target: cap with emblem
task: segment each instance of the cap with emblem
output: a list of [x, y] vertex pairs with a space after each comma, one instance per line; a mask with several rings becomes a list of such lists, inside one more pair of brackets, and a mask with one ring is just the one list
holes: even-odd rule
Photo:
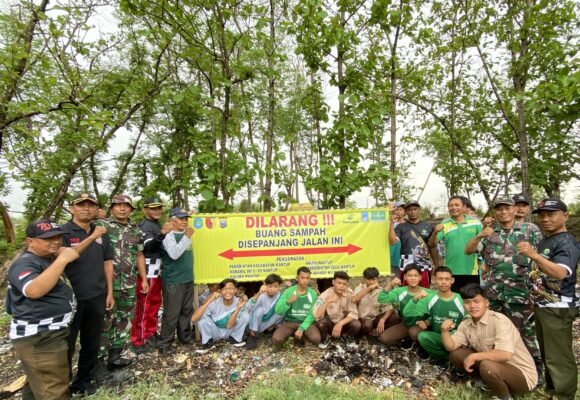
[[164, 205], [163, 204], [159, 197], [149, 197], [145, 198], [143, 203], [143, 207], [148, 208], [152, 208], [161, 207]]
[[503, 205], [514, 206], [515, 204], [514, 200], [511, 198], [502, 198], [494, 201], [493, 206], [494, 208], [500, 205]]
[[81, 193], [83, 194], [76, 194], [70, 204], [73, 205], [81, 203], [85, 201], [88, 201], [98, 205], [98, 202], [96, 198], [92, 195], [85, 193]]
[[530, 203], [524, 195], [520, 193], [513, 196], [514, 203], [524, 203], [528, 205], [530, 204]]
[[555, 198], [548, 198], [541, 200], [537, 207], [533, 212], [534, 214], [538, 213], [542, 211], [560, 211], [567, 212], [568, 210], [566, 205], [561, 199]]
[[47, 219], [35, 221], [29, 224], [26, 229], [26, 234], [28, 238], [38, 238], [45, 239], [64, 234], [59, 225]]
[[127, 195], [119, 194], [120, 195], [115, 195], [112, 199], [110, 204], [109, 207], [111, 207], [115, 204], [126, 204], [130, 205], [131, 208], [135, 209], [135, 207], [133, 206], [131, 198]]
[[177, 207], [178, 208], [173, 208], [171, 211], [171, 217], [183, 218], [184, 217], [191, 217], [186, 209]]
[[421, 207], [418, 201], [416, 200], [410, 200], [412, 201], [408, 201], [404, 206], [405, 209], [411, 206], [414, 206]]

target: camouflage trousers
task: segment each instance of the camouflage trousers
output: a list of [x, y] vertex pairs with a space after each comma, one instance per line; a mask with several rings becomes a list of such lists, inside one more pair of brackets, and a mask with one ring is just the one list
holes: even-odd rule
[[131, 331], [131, 322], [134, 316], [136, 298], [135, 287], [131, 287], [118, 290], [113, 290], [113, 295], [115, 302], [114, 307], [106, 313], [105, 321], [101, 338], [101, 344], [99, 354], [99, 358], [104, 358], [108, 351], [115, 348], [123, 349], [125, 343], [129, 340]]
[[536, 336], [535, 323], [533, 310], [533, 306], [530, 304], [518, 303], [509, 303], [498, 300], [489, 299], [490, 307], [493, 311], [499, 312], [505, 314], [514, 324], [520, 333], [523, 341], [531, 355], [539, 372], [543, 371], [543, 363]]

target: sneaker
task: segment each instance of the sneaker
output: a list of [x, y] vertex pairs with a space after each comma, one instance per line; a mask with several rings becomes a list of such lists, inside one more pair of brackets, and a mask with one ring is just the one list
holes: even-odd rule
[[430, 355], [425, 349], [420, 346], [418, 346], [418, 349], [417, 354], [420, 359], [424, 361], [426, 361], [430, 360], [431, 356]]
[[410, 338], [406, 338], [402, 340], [400, 346], [403, 351], [408, 352], [412, 350], [415, 346], [415, 342], [411, 339]]
[[434, 364], [440, 371], [444, 372], [449, 370], [450, 368], [450, 362], [447, 360], [435, 360]]
[[483, 381], [481, 378], [476, 378], [471, 381], [471, 386], [475, 388], [477, 388], [485, 392], [489, 392], [491, 391]]
[[329, 337], [328, 337], [318, 345], [319, 350], [320, 349], [327, 349], [331, 342], [331, 338]]
[[215, 344], [212, 338], [207, 343], [203, 344], [202, 344], [201, 348], [195, 350], [196, 353], [200, 354], [204, 354], [215, 348]]
[[249, 335], [247, 338], [246, 345], [246, 349], [249, 350], [254, 350], [257, 346], [258, 343], [256, 335]]
[[465, 370], [457, 368], [453, 368], [452, 371], [453, 376], [454, 376], [457, 378], [462, 379], [466, 377], [467, 376], [467, 372]]
[[229, 343], [233, 345], [233, 346], [238, 348], [246, 345], [246, 342], [242, 340], [243, 341], [238, 341], [234, 339], [234, 338], [230, 336], [228, 339]]

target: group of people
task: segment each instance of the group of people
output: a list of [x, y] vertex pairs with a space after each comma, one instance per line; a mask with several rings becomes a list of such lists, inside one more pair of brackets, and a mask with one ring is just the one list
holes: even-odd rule
[[[449, 217], [436, 225], [421, 220], [419, 202], [394, 203], [389, 236], [393, 269], [405, 280], [414, 301], [424, 298], [416, 304], [403, 304], [403, 319], [415, 318], [428, 309], [434, 316], [429, 324], [419, 321], [408, 321], [408, 335], [420, 344], [420, 351], [426, 352], [436, 359], [449, 359], [448, 352], [453, 350], [451, 360], [454, 365], [460, 364], [458, 353], [469, 358], [468, 364], [464, 363], [465, 370], [471, 372], [474, 359], [512, 363], [531, 355], [535, 372], [520, 365], [520, 370], [526, 378], [528, 389], [535, 380], [558, 398], [571, 399], [575, 397], [577, 385], [577, 368], [572, 346], [572, 324], [579, 314], [579, 301], [576, 291], [577, 267], [580, 256], [580, 243], [567, 231], [568, 209], [564, 202], [556, 198], [548, 198], [541, 201], [533, 211], [540, 227], [526, 220], [530, 211], [530, 202], [520, 193], [510, 198], [497, 199], [493, 205], [494, 220], [490, 218], [478, 219], [468, 198], [453, 195], [448, 202]], [[524, 385], [509, 381], [513, 376], [502, 369], [495, 368], [493, 377], [483, 376], [493, 369], [477, 367], [484, 380], [506, 378], [504, 390], [496, 390], [500, 398], [508, 398], [509, 394], [521, 392]], [[525, 346], [525, 350], [514, 342], [510, 356], [491, 350], [503, 348], [497, 342], [512, 335], [512, 324]], [[433, 271], [438, 292], [434, 294], [429, 292]], [[470, 355], [459, 347], [475, 349], [479, 354]], [[446, 334], [459, 326], [456, 333], [464, 332], [459, 336]], [[440, 257], [445, 260], [443, 268], [437, 265]], [[436, 334], [420, 331], [429, 327]], [[444, 280], [451, 282], [449, 291]], [[417, 272], [406, 270], [411, 265]], [[509, 319], [510, 324], [506, 324], [504, 316]], [[488, 382], [490, 388], [498, 386]], [[465, 309], [469, 315], [464, 320]], [[493, 331], [496, 341], [491, 340]]]
[[[27, 376], [23, 399], [62, 399], [73, 393], [93, 394], [95, 381], [110, 379], [134, 361], [121, 356], [129, 339], [135, 353], [153, 348], [168, 354], [175, 339], [186, 346], [195, 342], [194, 325], [201, 335], [201, 346], [195, 347], [198, 353], [210, 352], [218, 341], [226, 340], [236, 347], [257, 348], [259, 335], [270, 332], [273, 345], [280, 346], [293, 336], [294, 346], [303, 346], [306, 341], [325, 349], [335, 337], [349, 341], [361, 335], [376, 335], [385, 346], [400, 346], [406, 350], [416, 349], [421, 359], [432, 359], [442, 368], [449, 368], [449, 362], [459, 370], [479, 374], [494, 396], [501, 398], [533, 390], [545, 369], [546, 389], [563, 399], [575, 398], [577, 371], [572, 346], [572, 321], [577, 317], [579, 305], [575, 287], [580, 248], [573, 236], [566, 232], [567, 207], [560, 199], [544, 199], [535, 210], [541, 229], [526, 220], [531, 205], [520, 195], [494, 202], [495, 223], [469, 214], [470, 201], [455, 195], [448, 202], [450, 217], [435, 226], [421, 219], [419, 202], [394, 203], [389, 234], [392, 273], [384, 288], [379, 283], [379, 271], [373, 267], [365, 268], [362, 281], [354, 290], [349, 287], [350, 276], [344, 271], [335, 272], [331, 287], [319, 294], [310, 286], [310, 269], [300, 266], [294, 283], [282, 291], [285, 282], [276, 274], [269, 275], [250, 299], [238, 291], [239, 283], [230, 278], [209, 286], [200, 298], [200, 306], [194, 310], [192, 235], [187, 209], [173, 208], [168, 222], [161, 226], [164, 205], [156, 196], [143, 200], [144, 219], [136, 226], [129, 217], [135, 208], [128, 195], [113, 196], [107, 218], [100, 218], [97, 200], [89, 194], [80, 194], [69, 203], [72, 220], [61, 226], [47, 220], [34, 221], [26, 228], [26, 251], [10, 266], [7, 308], [13, 317], [9, 335]], [[72, 358], [80, 335], [80, 346], [77, 371], [73, 377]], [[162, 303], [163, 307], [160, 332], [157, 317]], [[440, 255], [446, 265], [437, 265]]]

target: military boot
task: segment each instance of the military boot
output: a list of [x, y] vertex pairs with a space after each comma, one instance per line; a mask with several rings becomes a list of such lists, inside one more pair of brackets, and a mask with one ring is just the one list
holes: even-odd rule
[[119, 368], [123, 368], [132, 364], [134, 360], [130, 359], [122, 358], [121, 356], [122, 348], [114, 348], [109, 350], [108, 357], [107, 368], [111, 370]]

